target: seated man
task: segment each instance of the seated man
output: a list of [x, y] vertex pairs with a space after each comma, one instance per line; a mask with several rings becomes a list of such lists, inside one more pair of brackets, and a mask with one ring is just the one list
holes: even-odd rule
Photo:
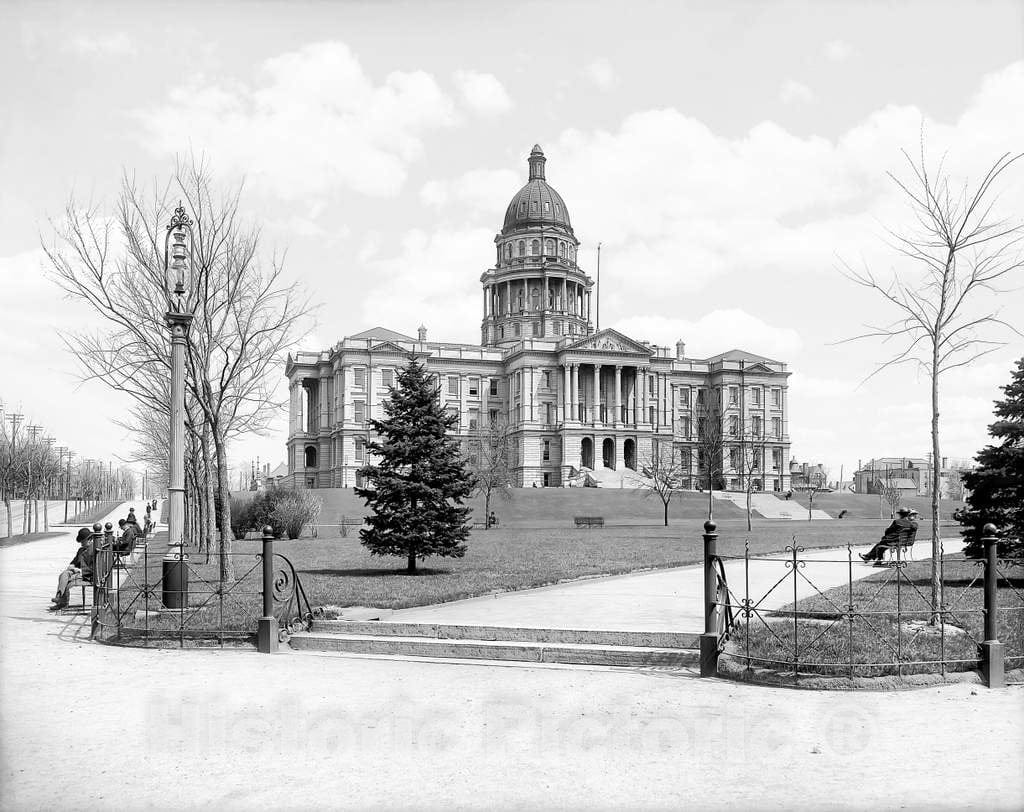
[[119, 540], [115, 541], [113, 547], [114, 551], [120, 554], [130, 554], [134, 549], [136, 543], [136, 539], [141, 535], [137, 525], [121, 518], [118, 523], [121, 533]]
[[69, 602], [68, 597], [69, 584], [74, 575], [80, 572], [83, 581], [92, 581], [95, 557], [95, 551], [92, 539], [92, 533], [89, 528], [83, 527], [78, 532], [76, 539], [80, 545], [76, 554], [67, 567], [59, 576], [57, 593], [51, 601], [50, 611], [56, 611], [66, 608]]
[[883, 561], [886, 551], [900, 542], [901, 536], [907, 533], [916, 533], [918, 526], [917, 522], [913, 520], [912, 514], [917, 513], [905, 507], [900, 507], [897, 511], [897, 517], [886, 529], [880, 541], [867, 553], [859, 556], [865, 561], [875, 561], [878, 565]]

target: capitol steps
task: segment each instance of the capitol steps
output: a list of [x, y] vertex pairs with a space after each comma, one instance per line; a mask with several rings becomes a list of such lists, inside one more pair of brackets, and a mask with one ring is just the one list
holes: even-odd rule
[[684, 633], [522, 628], [459, 625], [317, 620], [309, 631], [293, 634], [288, 641], [291, 648], [303, 651], [330, 651], [344, 653], [457, 659], [636, 667], [647, 666], [690, 666], [699, 662], [697, 635]]

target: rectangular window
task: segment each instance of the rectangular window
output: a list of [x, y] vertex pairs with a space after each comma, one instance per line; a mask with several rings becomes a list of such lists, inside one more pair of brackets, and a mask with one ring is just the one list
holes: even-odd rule
[[479, 411], [475, 409], [469, 409], [469, 430], [477, 430], [479, 423]]
[[468, 380], [468, 395], [471, 397], [479, 397], [479, 378], [475, 377], [470, 377]]
[[691, 417], [683, 417], [681, 420], [681, 432], [684, 437], [689, 437], [691, 433]]
[[735, 469], [739, 469], [740, 465], [740, 449], [735, 447], [730, 449], [730, 464], [731, 468]]
[[751, 391], [752, 402], [755, 407], [760, 407], [761, 403], [761, 389], [758, 387], [753, 387]]
[[551, 388], [551, 372], [548, 370], [543, 370], [543, 384], [544, 388]]
[[690, 391], [688, 387], [683, 387], [678, 390], [679, 394], [679, 398], [680, 406], [688, 408], [690, 403]]
[[655, 422], [656, 406], [649, 406], [648, 411], [648, 422], [653, 425]]
[[550, 460], [550, 440], [543, 440], [543, 454], [542, 459], [546, 462]]
[[774, 448], [772, 451], [773, 468], [776, 470], [782, 470], [782, 449], [778, 448]]
[[752, 419], [752, 432], [754, 437], [760, 437], [762, 434], [762, 420], [760, 416], [756, 415]]
[[491, 426], [495, 425], [498, 421], [498, 409], [490, 409], [488, 413], [489, 417], [489, 422]]
[[388, 368], [384, 368], [382, 371], [382, 387], [393, 387], [395, 378], [394, 369]]
[[460, 414], [458, 409], [454, 407], [449, 407], [445, 409], [446, 417], [455, 418], [449, 430], [454, 431], [459, 431], [459, 422]]
[[365, 368], [361, 367], [355, 367], [353, 370], [353, 386], [360, 389], [365, 388]]
[[697, 405], [701, 406], [705, 405], [706, 401], [706, 390], [702, 388], [697, 390]]
[[356, 423], [361, 424], [365, 421], [365, 402], [361, 401], [355, 401], [353, 405], [354, 419]]
[[536, 337], [541, 336], [541, 326], [540, 322], [533, 322], [532, 327], [532, 335]]
[[354, 454], [355, 461], [360, 462], [364, 461], [364, 439], [356, 437], [355, 440], [355, 456]]
[[730, 436], [736, 436], [738, 432], [738, 417], [735, 415], [731, 415], [728, 420], [729, 432]]
[[516, 372], [514, 378], [515, 376], [515, 396], [519, 397], [521, 393], [522, 383], [522, 376], [521, 372]]
[[489, 380], [489, 396], [498, 396], [498, 380], [493, 378]]
[[448, 390], [448, 395], [453, 396], [459, 396], [459, 380], [458, 376], [448, 376], [447, 381]]
[[736, 405], [738, 402], [738, 387], [730, 386], [729, 389], [729, 401], [728, 401], [730, 405]]
[[772, 433], [775, 438], [781, 438], [782, 434], [781, 425], [781, 418], [777, 417], [772, 417]]
[[771, 391], [772, 397], [772, 407], [781, 407], [781, 390], [777, 388], [773, 388]]

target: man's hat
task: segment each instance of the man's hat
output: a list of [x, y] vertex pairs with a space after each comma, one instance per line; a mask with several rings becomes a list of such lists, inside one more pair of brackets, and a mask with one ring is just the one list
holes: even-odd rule
[[909, 510], [909, 515], [919, 515], [919, 513], [916, 509], [913, 509]]
[[909, 515], [911, 512], [911, 510], [905, 507], [900, 507], [896, 510], [898, 515]]
[[92, 531], [88, 528], [82, 527], [78, 532], [76, 539], [76, 541], [81, 542], [86, 541], [90, 539], [92, 535]]

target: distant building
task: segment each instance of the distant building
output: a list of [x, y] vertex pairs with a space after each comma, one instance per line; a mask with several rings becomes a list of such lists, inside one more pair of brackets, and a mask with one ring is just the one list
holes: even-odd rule
[[[927, 495], [931, 494], [933, 473], [929, 459], [914, 457], [883, 457], [870, 460], [860, 465], [854, 476], [854, 492], [864, 494], [880, 494], [885, 487], [893, 487], [899, 489], [903, 495]], [[947, 458], [943, 457], [940, 469], [939, 490], [941, 498], [962, 499], [962, 486], [960, 482], [960, 466], [950, 467]]]
[[[458, 419], [456, 434], [466, 439], [494, 422], [507, 423], [511, 431], [514, 482], [518, 486], [564, 487], [582, 480], [617, 486], [654, 454], [674, 447], [683, 458], [683, 487], [697, 487], [703, 461], [698, 452], [698, 424], [704, 417], [721, 422], [723, 441], [716, 467], [722, 474], [715, 486], [743, 489], [748, 478], [753, 488], [781, 492], [789, 488], [788, 366], [757, 353], [733, 350], [704, 359], [687, 358], [682, 340], [672, 349], [637, 340], [612, 329], [595, 330], [592, 319], [593, 281], [578, 265], [578, 246], [564, 199], [545, 180], [545, 156], [538, 145], [529, 155], [529, 179], [508, 205], [501, 231], [495, 237], [495, 264], [481, 274], [482, 294], [481, 345], [428, 341], [426, 327], [420, 327], [416, 338], [381, 327], [346, 337], [327, 350], [289, 354], [285, 371], [291, 391], [286, 484], [291, 487], [348, 487], [358, 484], [357, 472], [366, 462], [370, 419], [383, 417], [382, 403], [410, 355], [419, 359], [437, 380], [441, 405]], [[736, 448], [755, 437], [763, 459], [743, 470]]]

